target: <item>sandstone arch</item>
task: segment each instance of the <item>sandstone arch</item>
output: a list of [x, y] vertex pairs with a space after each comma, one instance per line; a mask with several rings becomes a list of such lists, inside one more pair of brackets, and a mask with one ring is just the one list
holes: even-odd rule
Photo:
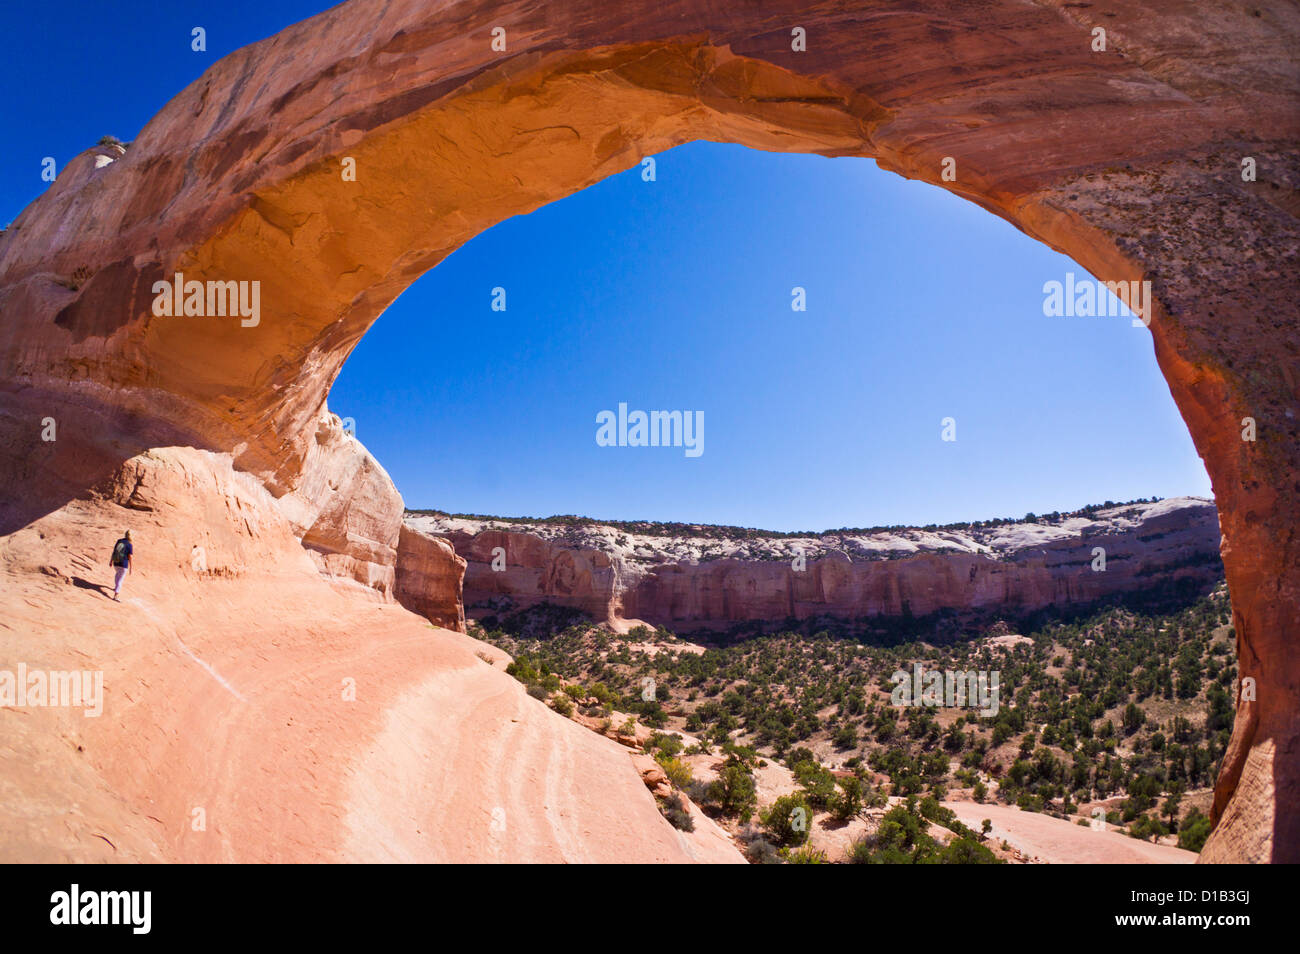
[[[224, 58], [163, 108], [125, 153], [108, 146], [82, 154], [0, 237], [2, 469], [10, 494], [0, 515], [4, 534], [63, 506], [142, 449], [175, 443], [229, 453], [277, 497], [288, 520], [338, 568], [381, 588], [390, 577], [399, 501], [381, 470], [357, 464], [342, 508], [326, 515], [316, 500], [321, 462], [346, 452], [322, 412], [328, 387], [353, 344], [409, 282], [491, 224], [575, 191], [652, 153], [692, 139], [728, 140], [763, 149], [874, 157], [887, 168], [946, 187], [1004, 217], [1104, 279], [1150, 279], [1154, 289], [1153, 349], [1215, 485], [1243, 674], [1257, 679], [1258, 702], [1242, 702], [1214, 804], [1219, 823], [1204, 858], [1300, 861], [1300, 570], [1297, 387], [1300, 342], [1294, 286], [1300, 233], [1300, 162], [1297, 158], [1300, 12], [1283, 0], [1230, 10], [1147, 0], [1119, 0], [1103, 9], [1048, 1], [826, 3], [809, 14], [799, 3], [764, 0], [738, 5], [627, 2], [374, 4], [353, 0]], [[152, 282], [180, 270], [194, 280], [261, 280], [263, 317], [256, 329], [223, 319], [156, 319], [147, 314]], [[62, 422], [57, 450], [41, 446], [35, 421], [53, 412]], [[1246, 155], [1258, 161], [1258, 181], [1242, 182], [1238, 166]], [[790, 51], [791, 27], [807, 29], [808, 51]], [[339, 176], [342, 156], [357, 159], [357, 183]], [[1240, 440], [1242, 418], [1258, 421], [1258, 442]], [[943, 157], [956, 159], [956, 182], [939, 181]], [[490, 30], [506, 27], [507, 51], [491, 50]], [[1094, 26], [1107, 30], [1107, 52], [1090, 49]]]

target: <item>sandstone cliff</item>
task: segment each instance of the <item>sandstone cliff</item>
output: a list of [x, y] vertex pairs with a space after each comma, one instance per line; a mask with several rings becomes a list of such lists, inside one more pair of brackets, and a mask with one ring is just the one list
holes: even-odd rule
[[[1222, 577], [1217, 514], [1212, 502], [1198, 498], [1178, 498], [1151, 503], [1124, 505], [1054, 521], [942, 530], [905, 529], [867, 533], [843, 532], [804, 536], [773, 536], [755, 532], [668, 536], [601, 524], [572, 525], [407, 513], [406, 528], [445, 537], [466, 560], [464, 604], [479, 615], [506, 596], [516, 608], [548, 602], [577, 609], [614, 625], [631, 618], [675, 629], [818, 617], [923, 616], [941, 611], [993, 611], [1010, 615], [1047, 608], [1083, 605], [1117, 595], [1143, 592], [1184, 579], [1209, 588]], [[1104, 549], [1104, 570], [1094, 570], [1096, 548]]]
[[323, 575], [351, 579], [375, 591], [382, 597], [391, 599], [394, 593], [396, 556], [401, 526], [399, 515], [403, 500], [384, 469], [354, 436], [345, 432], [338, 417], [325, 410], [318, 416], [300, 480], [276, 501]]
[[466, 560], [455, 553], [451, 543], [402, 525], [398, 542], [395, 597], [404, 607], [428, 619], [436, 625], [459, 632], [465, 632], [463, 585]]
[[[682, 834], [663, 819], [626, 749], [552, 712], [503, 671], [506, 654], [461, 634], [439, 629], [346, 577], [323, 579], [316, 559], [261, 481], [232, 467], [231, 457], [189, 448], [157, 448], [133, 457], [78, 500], [0, 539], [0, 672], [101, 672], [101, 712], [87, 718], [84, 706], [0, 705], [0, 862], [743, 862], [737, 850], [715, 838]], [[114, 541], [128, 528], [136, 544], [135, 565], [118, 602], [112, 602], [108, 556]]]

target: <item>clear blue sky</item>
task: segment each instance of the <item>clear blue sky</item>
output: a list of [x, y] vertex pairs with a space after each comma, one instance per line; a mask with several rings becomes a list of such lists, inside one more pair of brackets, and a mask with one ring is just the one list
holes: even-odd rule
[[[602, 518], [701, 521], [789, 530], [1014, 516], [1150, 495], [1209, 494], [1209, 481], [1155, 363], [1149, 333], [1123, 318], [1045, 318], [1042, 283], [1082, 269], [975, 206], [935, 188], [881, 172], [871, 161], [757, 153], [737, 146], [696, 143], [658, 156], [657, 181], [644, 183], [637, 168], [479, 236], [409, 288], [359, 343], [329, 397], [331, 409], [356, 420], [357, 435], [387, 468], [410, 506], [509, 515], [583, 514]], [[174, 7], [133, 18], [108, 5], [74, 3], [5, 13], [3, 73], [10, 144], [0, 155], [0, 217], [7, 221], [42, 190], [40, 160], [52, 154], [61, 165], [107, 132], [129, 141], [164, 102], [217, 58], [324, 6], [264, 0]], [[595, 414], [621, 402], [632, 408], [704, 411], [704, 454], [692, 460], [679, 448], [598, 447]], [[207, 28], [209, 53], [190, 52], [189, 29]], [[791, 288], [807, 289], [807, 312], [791, 311]], [[940, 420], [956, 418], [957, 442], [942, 442]], [[506, 288], [507, 311], [491, 311], [491, 291]]]

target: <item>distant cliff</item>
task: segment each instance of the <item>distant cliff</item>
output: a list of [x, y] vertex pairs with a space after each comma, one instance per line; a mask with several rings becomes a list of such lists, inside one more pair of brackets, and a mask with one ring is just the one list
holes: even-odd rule
[[462, 596], [462, 583], [465, 573], [466, 561], [454, 553], [452, 546], [447, 540], [426, 535], [402, 525], [397, 548], [394, 595], [404, 607], [428, 619], [436, 625], [459, 632], [465, 632], [464, 602]]
[[[1134, 503], [1032, 521], [961, 527], [845, 531], [799, 536], [714, 527], [644, 528], [576, 521], [534, 521], [407, 513], [403, 524], [411, 537], [441, 537], [466, 561], [462, 601], [468, 616], [482, 616], [509, 601], [515, 609], [548, 602], [577, 609], [617, 627], [632, 619], [683, 630], [752, 621], [779, 622], [788, 618], [926, 615], [946, 610], [1017, 614], [1057, 606], [1084, 605], [1119, 594], [1142, 593], [1184, 580], [1208, 586], [1223, 578], [1217, 513], [1212, 501], [1186, 496], [1149, 503]], [[398, 597], [407, 605], [447, 602], [451, 594], [403, 593], [400, 548]]]

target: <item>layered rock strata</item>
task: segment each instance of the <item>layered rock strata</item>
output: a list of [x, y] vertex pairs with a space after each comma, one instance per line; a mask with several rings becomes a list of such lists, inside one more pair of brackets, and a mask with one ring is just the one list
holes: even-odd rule
[[812, 536], [769, 536], [752, 531], [727, 537], [715, 528], [700, 528], [700, 535], [668, 536], [601, 524], [571, 525], [407, 513], [404, 530], [444, 537], [467, 562], [463, 601], [473, 616], [548, 603], [574, 608], [613, 625], [632, 619], [679, 630], [754, 621], [776, 624], [789, 619], [925, 616], [946, 611], [1014, 615], [1054, 607], [1078, 607], [1123, 595], [1148, 593], [1187, 582], [1206, 591], [1222, 578], [1219, 525], [1213, 502], [1198, 498], [1176, 498], [1153, 503], [1124, 505], [1062, 520], [943, 530], [905, 529], [873, 533], [831, 533]]

